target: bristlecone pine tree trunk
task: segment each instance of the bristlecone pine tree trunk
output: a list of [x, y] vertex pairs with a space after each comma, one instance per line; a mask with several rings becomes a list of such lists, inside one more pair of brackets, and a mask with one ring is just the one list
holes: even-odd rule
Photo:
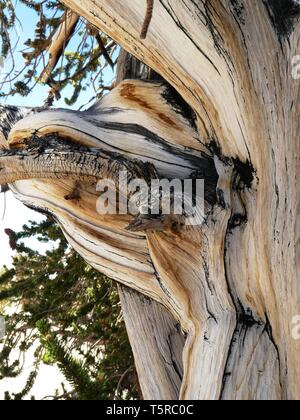
[[[8, 184], [17, 197], [28, 205], [48, 211], [55, 215], [71, 245], [91, 264], [120, 283], [121, 300], [144, 397], [159, 399], [300, 399], [300, 342], [292, 338], [293, 318], [300, 314], [300, 190], [297, 184], [300, 167], [300, 83], [293, 76], [293, 57], [300, 54], [300, 2], [289, 0], [64, 0], [65, 4], [111, 37], [126, 50], [161, 76], [163, 81], [136, 74], [137, 79], [120, 80], [126, 75], [128, 59], [123, 61], [123, 72], [115, 89], [100, 102], [84, 113], [59, 110], [32, 111], [2, 108], [2, 150], [0, 154], [0, 184]], [[149, 224], [139, 233], [126, 229], [133, 217], [125, 215], [100, 216], [96, 210], [96, 180], [106, 176], [115, 178], [118, 170], [128, 168], [131, 175], [147, 178], [153, 176], [185, 179], [200, 173], [205, 180], [206, 220], [201, 226], [174, 228], [173, 224], [161, 222], [160, 229]], [[132, 67], [127, 76], [133, 78]]]

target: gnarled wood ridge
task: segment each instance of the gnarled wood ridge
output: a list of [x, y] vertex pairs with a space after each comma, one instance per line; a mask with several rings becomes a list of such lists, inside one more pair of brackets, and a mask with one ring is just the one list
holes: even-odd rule
[[[146, 10], [146, 0], [63, 0], [70, 8], [109, 35], [126, 50], [160, 74], [167, 83], [138, 80], [125, 80], [95, 106], [84, 112], [57, 110], [34, 111], [10, 108], [2, 109], [2, 149], [0, 155], [0, 184], [8, 184], [17, 197], [28, 205], [48, 211], [55, 215], [71, 245], [92, 265], [120, 283], [146, 296], [122, 289], [122, 304], [145, 398], [222, 399], [300, 399], [300, 343], [292, 335], [292, 319], [300, 313], [300, 191], [298, 185], [300, 162], [299, 80], [293, 78], [293, 57], [300, 54], [299, 2], [288, 0], [156, 0], [145, 40], [140, 37]], [[139, 232], [126, 229], [132, 221], [131, 215], [98, 215], [96, 183], [99, 178], [115, 179], [119, 170], [125, 169], [134, 177], [189, 178], [200, 174], [205, 180], [206, 213], [204, 224], [179, 228], [163, 221], [159, 230], [150, 223]]]

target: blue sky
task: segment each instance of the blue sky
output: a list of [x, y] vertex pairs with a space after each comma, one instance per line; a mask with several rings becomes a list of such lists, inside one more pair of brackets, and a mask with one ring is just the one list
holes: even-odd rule
[[[15, 29], [12, 33], [12, 42], [13, 46], [17, 44], [14, 56], [16, 72], [24, 67], [24, 60], [20, 51], [26, 48], [23, 43], [29, 38], [34, 39], [34, 32], [38, 14], [18, 1], [16, 3], [16, 8], [20, 22], [16, 24]], [[27, 106], [34, 107], [41, 106], [47, 97], [49, 87], [37, 84], [31, 94], [26, 97], [19, 96], [9, 97], [5, 100], [6, 103], [21, 106]], [[62, 93], [61, 99], [55, 103], [55, 107], [73, 108], [77, 109], [81, 106], [87, 104], [94, 95], [94, 91], [92, 88], [82, 92], [74, 107], [68, 107], [64, 101], [64, 96], [69, 96], [72, 91], [71, 87], [66, 87]], [[113, 77], [113, 73], [109, 66], [105, 69], [104, 78], [104, 83], [109, 85]], [[2, 69], [0, 67], [0, 82], [3, 78], [3, 74], [9, 70], [11, 65], [11, 60], [6, 60]], [[80, 39], [77, 34], [70, 42], [67, 48], [67, 51], [73, 51]], [[7, 91], [8, 85], [7, 88], [2, 90]], [[0, 98], [1, 102], [4, 100]]]

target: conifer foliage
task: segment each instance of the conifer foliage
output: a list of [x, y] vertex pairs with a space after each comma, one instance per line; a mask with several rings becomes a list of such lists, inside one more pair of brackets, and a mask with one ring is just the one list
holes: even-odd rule
[[[69, 37], [64, 37], [64, 42], [52, 68], [49, 77], [45, 77], [45, 71], [48, 63], [51, 58], [51, 44], [57, 33], [65, 30], [64, 25], [68, 10], [58, 0], [20, 0], [20, 3], [14, 3], [10, 0], [0, 0], [0, 37], [1, 63], [0, 99], [16, 95], [26, 96], [31, 93], [37, 84], [43, 84], [49, 87], [48, 95], [45, 99], [45, 105], [52, 105], [54, 101], [60, 99], [63, 91], [66, 87], [70, 88], [64, 96], [65, 103], [70, 106], [74, 105], [81, 93], [87, 90], [91, 91], [94, 95], [91, 99], [100, 98], [106, 90], [110, 90], [112, 86], [105, 86], [103, 73], [107, 66], [113, 69], [115, 62], [114, 53], [117, 47], [115, 43], [82, 18], [78, 16], [78, 21], [71, 32]], [[24, 41], [18, 32], [22, 33], [24, 29], [24, 12], [29, 8], [36, 28], [32, 35]]]
[[[42, 363], [57, 365], [71, 386], [71, 390], [63, 384], [56, 394], [47, 398], [79, 400], [126, 399], [138, 397], [139, 389], [133, 358], [122, 318], [117, 291], [111, 280], [93, 269], [68, 245], [58, 226], [50, 217], [39, 223], [31, 222], [20, 232], [15, 233], [17, 253], [11, 269], [4, 268], [0, 280], [0, 307], [6, 319], [6, 337], [0, 345], [0, 379], [17, 377], [23, 373], [24, 363], [27, 353], [34, 353], [34, 362], [25, 387], [17, 393], [13, 394], [6, 393], [6, 399], [20, 399], [31, 397], [31, 391]], [[34, 239], [47, 244], [47, 252], [43, 254], [25, 245], [28, 239]], [[7, 312], [7, 308], [14, 309]]]

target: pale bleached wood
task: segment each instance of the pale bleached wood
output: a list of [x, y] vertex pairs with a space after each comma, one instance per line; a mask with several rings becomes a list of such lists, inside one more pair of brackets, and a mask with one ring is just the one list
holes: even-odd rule
[[175, 400], [179, 398], [181, 383], [183, 374], [182, 357], [182, 353], [185, 341], [180, 325], [165, 309], [163, 306], [148, 298], [134, 291], [123, 286], [118, 286], [119, 294], [121, 298], [122, 309], [133, 352], [135, 357], [137, 370], [140, 381], [140, 385], [145, 399], [170, 400]]
[[235, 291], [244, 309], [249, 309], [255, 319], [271, 323], [274, 343], [278, 347], [280, 362], [280, 379], [282, 398], [300, 398], [300, 366], [298, 362], [300, 343], [294, 340], [291, 334], [291, 322], [293, 315], [299, 313], [299, 209], [299, 191], [295, 185], [299, 168], [299, 109], [297, 105], [299, 96], [299, 84], [292, 79], [291, 59], [299, 50], [300, 28], [298, 23], [290, 35], [280, 37], [274, 26], [273, 2], [245, 0], [235, 4], [229, 1], [199, 1], [171, 2], [163, 0], [155, 2], [151, 25], [145, 40], [140, 39], [139, 30], [142, 26], [146, 5], [136, 0], [128, 2], [125, 8], [122, 0], [111, 1], [104, 0], [89, 8], [89, 0], [65, 0], [96, 25], [157, 71], [175, 87], [198, 114], [200, 134], [208, 141], [212, 138], [216, 139], [225, 156], [239, 157], [244, 163], [248, 158], [256, 172], [256, 179], [252, 190], [242, 194], [242, 205], [235, 203], [240, 211], [243, 205], [249, 222], [229, 235], [226, 241], [226, 266], [230, 288]]
[[[149, 83], [137, 81], [125, 81], [106, 97], [96, 106], [83, 113], [61, 110], [51, 110], [36, 113], [16, 124], [10, 133], [8, 141], [11, 148], [18, 150], [23, 146], [23, 139], [34, 135], [40, 137], [53, 133], [70, 139], [82, 145], [120, 153], [133, 158], [137, 158], [154, 164], [160, 176], [174, 176], [187, 177], [196, 169], [204, 167], [215, 176], [212, 158], [200, 151], [187, 147], [188, 141], [193, 144], [196, 132], [183, 117], [168, 104], [163, 96], [167, 89], [160, 83]], [[66, 234], [72, 245], [93, 265], [115, 279], [144, 292], [146, 287], [148, 295], [160, 301], [164, 300], [149, 254], [145, 235], [138, 233], [134, 234], [124, 230], [130, 220], [130, 216], [101, 216], [96, 211], [97, 193], [94, 186], [83, 182], [78, 187], [80, 200], [63, 200], [74, 189], [75, 181], [62, 180], [55, 182], [19, 182], [15, 184], [14, 191], [21, 198], [24, 193], [24, 199], [29, 205], [45, 208], [54, 213], [63, 226]], [[127, 95], [128, 84], [134, 92], [133, 98]], [[176, 121], [175, 127], [169, 127], [172, 120]], [[124, 85], [127, 92], [123, 93]]]
[[[71, 244], [95, 267], [123, 283], [162, 303], [180, 323], [187, 336], [183, 357], [184, 373], [179, 397], [186, 399], [300, 399], [300, 342], [293, 339], [291, 327], [293, 317], [300, 313], [299, 244], [300, 193], [297, 185], [300, 152], [299, 83], [292, 78], [292, 57], [297, 54], [300, 44], [300, 23], [288, 21], [290, 33], [284, 33], [275, 18], [273, 1], [245, 0], [234, 2], [228, 0], [194, 1], [155, 1], [153, 14], [146, 38], [139, 38], [147, 6], [138, 0], [65, 0], [66, 4], [90, 21], [163, 76], [182, 96], [197, 115], [197, 130], [167, 102], [162, 85], [130, 81], [119, 86], [99, 104], [83, 114], [61, 111], [49, 111], [21, 121], [11, 132], [9, 142], [11, 147], [23, 147], [22, 140], [31, 135], [34, 127], [40, 136], [56, 132], [78, 143], [110, 150], [121, 149], [125, 156], [139, 155], [142, 161], [150, 161], [161, 175], [187, 177], [194, 168], [206, 166], [208, 181], [213, 172], [211, 165], [212, 153], [219, 177], [217, 192], [218, 199], [209, 210], [205, 224], [178, 232], [169, 231], [140, 234], [125, 232], [126, 221], [114, 217], [100, 218], [95, 212], [95, 195], [90, 185], [82, 185], [80, 189], [81, 199], [75, 203], [65, 203], [62, 197], [75, 186], [69, 181], [46, 182], [22, 181], [11, 186], [18, 197], [27, 203], [47, 209], [55, 214]], [[160, 137], [161, 142], [153, 142], [153, 136], [140, 133], [141, 126]], [[125, 127], [128, 121], [136, 127], [129, 132]], [[116, 129], [116, 121], [122, 124]]]
[[79, 20], [79, 16], [75, 13], [70, 10], [66, 10], [61, 19], [61, 23], [53, 36], [49, 47], [47, 51], [49, 55], [49, 59], [47, 64], [41, 75], [41, 82], [46, 83], [50, 82], [52, 72], [56, 66], [63, 53], [69, 42], [76, 28], [76, 26]]
[[[118, 291], [120, 297], [123, 315], [127, 331], [132, 348], [139, 379], [144, 399], [154, 400], [158, 399], [175, 400], [179, 398], [183, 372], [183, 362], [182, 358], [185, 339], [179, 323], [175, 320], [167, 309], [153, 300], [119, 284]], [[157, 75], [152, 72], [149, 68], [124, 50], [121, 50], [118, 59], [116, 77], [116, 85], [120, 84], [125, 78], [149, 80], [157, 79]]]

